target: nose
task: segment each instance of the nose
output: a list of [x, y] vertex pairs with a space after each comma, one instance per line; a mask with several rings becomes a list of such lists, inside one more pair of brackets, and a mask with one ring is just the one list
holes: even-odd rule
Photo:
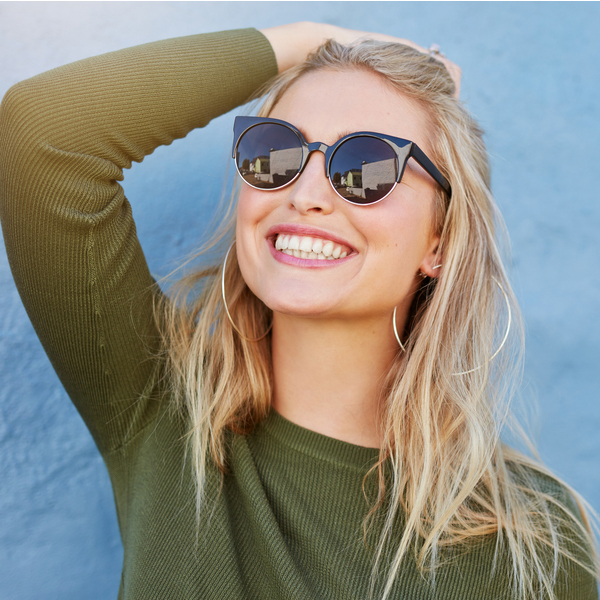
[[318, 213], [329, 214], [334, 210], [335, 194], [325, 174], [325, 157], [322, 149], [308, 147], [312, 151], [302, 172], [290, 190], [288, 197], [288, 204], [302, 214], [314, 214]]

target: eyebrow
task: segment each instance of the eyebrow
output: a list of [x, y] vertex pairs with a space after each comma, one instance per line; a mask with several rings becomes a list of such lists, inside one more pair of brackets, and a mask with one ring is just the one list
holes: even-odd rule
[[338, 139], [338, 140], [341, 139], [346, 136], [352, 133], [356, 133], [353, 131], [349, 130], [345, 130], [341, 132], [340, 133]]

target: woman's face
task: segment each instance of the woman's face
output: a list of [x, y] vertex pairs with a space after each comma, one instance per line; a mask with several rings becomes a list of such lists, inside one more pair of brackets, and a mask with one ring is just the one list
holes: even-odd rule
[[[397, 304], [407, 310], [419, 280], [419, 269], [433, 277], [438, 238], [433, 230], [433, 204], [437, 184], [410, 158], [402, 180], [385, 199], [374, 205], [360, 206], [349, 204], [335, 193], [325, 175], [324, 154], [314, 151], [301, 175], [293, 184], [275, 191], [260, 191], [243, 184], [239, 200], [237, 230], [237, 254], [242, 275], [252, 292], [275, 312], [316, 318], [369, 319], [389, 316]], [[359, 131], [374, 131], [414, 141], [431, 157], [431, 126], [426, 112], [414, 101], [391, 89], [379, 76], [364, 70], [350, 70], [343, 72], [322, 70], [303, 76], [285, 93], [269, 116], [295, 124], [309, 142], [319, 141], [330, 145], [348, 133]], [[311, 237], [305, 244], [332, 241], [349, 254], [336, 260], [300, 260], [283, 253], [274, 247], [279, 235]]]

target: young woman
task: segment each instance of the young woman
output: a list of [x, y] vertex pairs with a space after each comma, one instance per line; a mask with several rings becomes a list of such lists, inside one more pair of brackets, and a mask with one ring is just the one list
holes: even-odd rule
[[[504, 445], [500, 437], [518, 364], [519, 321], [494, 237], [501, 224], [490, 193], [488, 163], [478, 127], [457, 100], [459, 70], [436, 54], [390, 38], [355, 43], [361, 33], [309, 23], [262, 31], [246, 30], [168, 40], [112, 53], [56, 69], [13, 87], [4, 99], [0, 116], [1, 201], [4, 233], [13, 272], [31, 319], [58, 373], [96, 440], [111, 475], [124, 549], [120, 598], [473, 598], [597, 599], [597, 562], [586, 514], [571, 492], [540, 465]], [[211, 243], [227, 240], [221, 264], [191, 277], [194, 301], [164, 298], [150, 277], [120, 181], [124, 167], [246, 101], [261, 86], [266, 96], [258, 117], [236, 119], [232, 153], [241, 181], [236, 219], [227, 219]]]

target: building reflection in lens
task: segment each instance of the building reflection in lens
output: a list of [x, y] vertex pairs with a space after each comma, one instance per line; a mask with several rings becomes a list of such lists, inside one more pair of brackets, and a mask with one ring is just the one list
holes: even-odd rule
[[391, 158], [368, 163], [364, 160], [360, 168], [352, 168], [343, 173], [337, 172], [332, 175], [332, 183], [340, 195], [355, 202], [363, 202], [367, 203], [375, 201], [386, 195], [392, 188], [396, 181], [397, 173], [396, 158]]
[[303, 151], [299, 140], [293, 131], [286, 127], [278, 124], [262, 124], [248, 130], [242, 137], [238, 146], [238, 154], [237, 159], [240, 172], [245, 180], [251, 185], [258, 188], [269, 189], [282, 186], [288, 183], [296, 176], [301, 165]]

